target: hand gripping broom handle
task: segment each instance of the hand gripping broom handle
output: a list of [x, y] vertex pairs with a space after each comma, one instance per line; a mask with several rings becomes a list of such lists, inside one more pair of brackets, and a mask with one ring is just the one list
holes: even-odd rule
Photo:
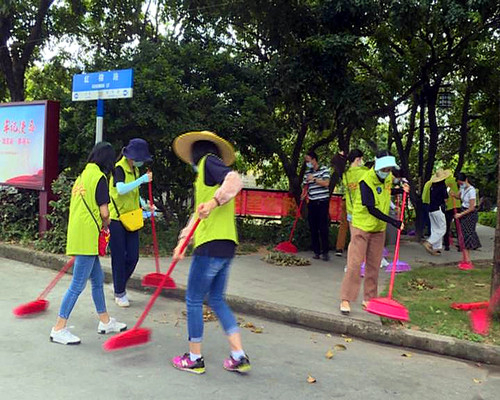
[[[145, 309], [140, 317], [132, 329], [137, 329], [143, 322], [146, 317], [163, 289], [163, 287], [177, 263], [179, 260], [173, 260], [167, 272], [164, 276], [161, 282], [156, 289], [149, 301]], [[188, 245], [195, 231], [201, 220], [198, 217], [193, 226], [184, 240], [181, 246], [179, 253], [182, 254]]]
[[[392, 294], [394, 283], [395, 277], [396, 267], [399, 257], [400, 241], [401, 233], [401, 229], [398, 229], [397, 238], [393, 263], [389, 288], [388, 298], [392, 298]], [[403, 223], [404, 217], [404, 213], [406, 202], [407, 194], [405, 190], [403, 193], [403, 197], [401, 209], [400, 219], [401, 223]]]
[[73, 266], [75, 259], [74, 255], [61, 269], [56, 276], [49, 284], [45, 290], [38, 296], [37, 300], [40, 300], [44, 298], [53, 288], [67, 271]]
[[156, 273], [160, 273], [159, 258], [159, 254], [158, 245], [155, 226], [154, 212], [154, 208], [152, 190], [152, 182], [150, 181], [149, 180], [148, 185], [149, 199], [151, 216], [152, 232], [153, 240], [153, 244], [155, 260]]
[[[296, 214], [293, 226], [289, 237], [289, 241], [287, 242], [291, 242], [293, 238], [294, 232], [299, 218], [301, 213], [301, 209], [304, 201], [305, 200], [305, 196], [304, 196], [299, 203], [298, 209]], [[304, 190], [307, 192], [308, 188], [308, 185], [306, 185]]]

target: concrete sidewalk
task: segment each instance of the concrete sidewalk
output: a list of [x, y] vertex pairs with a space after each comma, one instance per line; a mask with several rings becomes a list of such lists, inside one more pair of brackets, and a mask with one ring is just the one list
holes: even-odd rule
[[[478, 361], [500, 364], [500, 347], [478, 344], [452, 338], [415, 331], [390, 328], [381, 325], [379, 318], [362, 310], [359, 301], [353, 305], [351, 315], [347, 317], [341, 315], [338, 309], [340, 286], [346, 261], [345, 257], [336, 257], [332, 254], [331, 261], [311, 260], [311, 265], [303, 267], [278, 267], [262, 261], [262, 255], [249, 255], [236, 257], [233, 264], [227, 291], [228, 300], [235, 311], [248, 313], [283, 322], [301, 325], [311, 328], [348, 334], [370, 340], [411, 347], [457, 357]], [[428, 264], [458, 263], [462, 255], [455, 250], [444, 253], [440, 256], [433, 256], [427, 253], [421, 245], [407, 238], [403, 238], [400, 254], [400, 259], [407, 262], [414, 268]], [[67, 257], [50, 255], [20, 248], [16, 246], [0, 245], [0, 256], [51, 268], [59, 269]], [[494, 229], [478, 225], [478, 232], [483, 246], [481, 251], [471, 252], [473, 260], [491, 260], [493, 256]], [[190, 259], [186, 258], [178, 264], [172, 275], [180, 290], [162, 292], [164, 295], [183, 299], [186, 285]], [[139, 262], [138, 266], [129, 284], [130, 289], [141, 289], [140, 281], [144, 275], [155, 270], [155, 259], [142, 257]], [[110, 257], [102, 257], [102, 263], [109, 282], [111, 277]], [[161, 258], [161, 272], [166, 272], [171, 260], [170, 258]], [[389, 278], [389, 273], [380, 271], [380, 285], [384, 286]], [[394, 249], [389, 246], [390, 260]], [[303, 253], [299, 256], [310, 257], [310, 253]]]

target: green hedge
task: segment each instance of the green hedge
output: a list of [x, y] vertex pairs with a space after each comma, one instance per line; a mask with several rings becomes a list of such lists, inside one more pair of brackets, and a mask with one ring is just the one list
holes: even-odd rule
[[496, 228], [497, 220], [497, 213], [493, 211], [488, 211], [483, 212], [479, 212], [479, 223], [483, 225], [488, 226], [495, 228]]

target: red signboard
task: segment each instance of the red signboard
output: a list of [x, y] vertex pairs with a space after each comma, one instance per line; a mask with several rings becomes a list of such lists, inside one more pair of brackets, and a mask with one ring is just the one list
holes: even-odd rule
[[[295, 215], [297, 210], [297, 205], [292, 195], [288, 191], [283, 191], [256, 189], [243, 189], [238, 195], [235, 200], [236, 214], [242, 216], [267, 217], [281, 217], [289, 215]], [[331, 221], [339, 221], [341, 217], [341, 206], [342, 196], [334, 194], [330, 199], [330, 217]]]

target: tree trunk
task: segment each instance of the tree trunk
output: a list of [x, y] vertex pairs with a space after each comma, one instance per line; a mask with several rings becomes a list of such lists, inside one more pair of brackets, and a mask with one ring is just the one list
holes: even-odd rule
[[459, 156], [457, 165], [456, 172], [460, 172], [463, 166], [466, 152], [467, 152], [467, 137], [468, 133], [469, 109], [470, 100], [472, 89], [472, 85], [469, 78], [467, 78], [466, 86], [463, 103], [461, 120], [460, 133], [460, 137]]
[[424, 179], [424, 154], [425, 148], [424, 150], [425, 142], [425, 107], [426, 109], [425, 98], [423, 91], [420, 95], [420, 104], [419, 127], [419, 142], [418, 165], [419, 187], [419, 192], [421, 193], [423, 189], [423, 185], [425, 184]]
[[440, 84], [440, 81], [437, 81], [434, 86], [427, 86], [425, 90], [428, 108], [428, 117], [430, 133], [427, 161], [425, 171], [424, 179], [424, 183], [429, 180], [432, 175], [433, 170], [435, 161], [439, 136], [439, 130], [437, 122], [436, 108], [438, 92]]
[[[497, 192], [497, 222], [495, 232], [495, 238], [494, 255], [492, 272], [491, 291], [491, 296], [500, 286], [500, 185], [498, 185]], [[498, 168], [498, 181], [500, 184], [500, 152], [499, 150]], [[500, 306], [498, 303], [495, 310], [498, 318], [500, 311]], [[500, 103], [499, 105], [499, 118], [500, 116]], [[500, 117], [499, 119], [499, 129], [500, 127]], [[499, 98], [500, 96], [500, 90], [499, 92]], [[500, 150], [500, 142], [499, 144], [499, 148]]]

